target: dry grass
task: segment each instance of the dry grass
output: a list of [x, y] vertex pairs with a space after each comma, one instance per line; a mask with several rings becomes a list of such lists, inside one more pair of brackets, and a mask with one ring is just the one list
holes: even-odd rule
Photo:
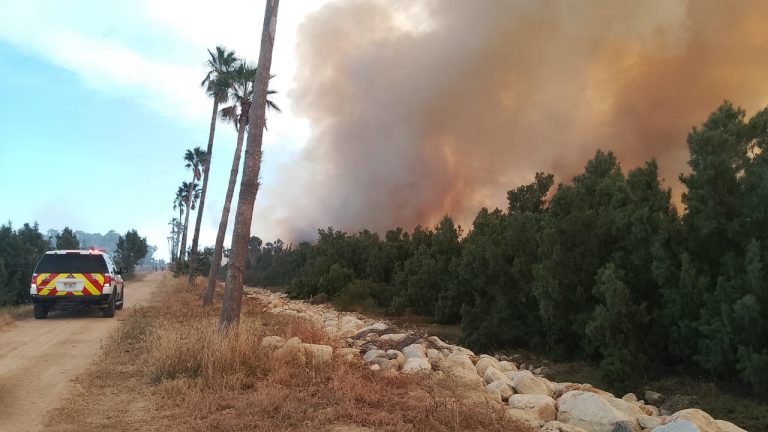
[[[527, 430], [503, 419], [503, 413], [492, 409], [476, 409], [450, 402], [460, 398], [459, 391], [442, 381], [429, 378], [369, 371], [361, 362], [334, 361], [324, 365], [278, 362], [260, 348], [261, 338], [266, 335], [297, 336], [306, 342], [332, 344], [321, 331], [306, 321], [265, 313], [258, 302], [244, 298], [242, 320], [238, 330], [222, 335], [217, 328], [218, 309], [202, 310], [196, 290], [177, 281], [163, 305], [136, 309], [121, 324], [99, 364], [114, 364], [117, 372], [109, 372], [102, 368], [92, 370], [77, 381], [81, 387], [64, 408], [68, 416], [50, 417], [48, 430], [63, 432], [84, 430], [149, 431], [341, 431], [343, 426], [356, 426], [378, 431], [463, 431], [467, 430], [504, 431]], [[93, 410], [94, 400], [102, 408], [114, 408]]]
[[0, 308], [0, 330], [1, 330], [12, 325], [17, 321], [26, 319], [32, 316], [32, 305], [21, 305], [19, 306], [13, 306]]

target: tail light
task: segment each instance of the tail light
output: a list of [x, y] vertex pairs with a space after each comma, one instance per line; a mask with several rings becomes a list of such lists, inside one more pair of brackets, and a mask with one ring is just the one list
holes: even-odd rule
[[31, 279], [30, 286], [30, 294], [37, 294], [37, 286], [36, 284], [37, 274], [33, 274]]
[[104, 278], [104, 287], [109, 287], [111, 284], [111, 279], [112, 279], [110, 275], [105, 275]]

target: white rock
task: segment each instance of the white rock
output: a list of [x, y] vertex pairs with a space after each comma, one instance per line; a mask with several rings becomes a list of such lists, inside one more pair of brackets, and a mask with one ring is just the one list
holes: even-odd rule
[[512, 362], [506, 361], [500, 361], [499, 364], [498, 369], [504, 372], [518, 371], [518, 369], [516, 365]]
[[406, 338], [408, 334], [401, 333], [397, 333], [399, 334], [386, 334], [381, 336], [380, 339], [381, 340], [395, 342], [395, 343], [400, 342]]
[[653, 391], [647, 390], [644, 394], [644, 400], [648, 403], [652, 405], [658, 406], [663, 403], [665, 399], [664, 395]]
[[304, 343], [302, 345], [304, 349], [304, 352], [309, 361], [314, 364], [325, 363], [331, 361], [333, 354], [333, 350], [331, 346], [326, 345], [312, 344], [308, 344]]
[[500, 400], [507, 401], [514, 393], [510, 386], [506, 383], [502, 381], [496, 381], [487, 385], [486, 388], [489, 391], [493, 391], [497, 392], [500, 396]]
[[676, 422], [666, 424], [653, 429], [653, 432], [704, 432], [698, 428], [695, 424], [689, 421], [685, 420], [681, 420]]
[[436, 363], [440, 360], [442, 356], [441, 356], [440, 352], [435, 349], [429, 348], [431, 349], [427, 349], [427, 353], [426, 351], [427, 357], [431, 363], [435, 364]]
[[267, 336], [262, 339], [261, 348], [271, 351], [277, 350], [278, 349], [285, 345], [286, 341], [283, 337], [277, 336]]
[[513, 381], [502, 372], [492, 366], [488, 366], [485, 370], [483, 377], [486, 384], [489, 384], [496, 381], [502, 381], [506, 383], [511, 386], [513, 385]]
[[435, 348], [436, 348], [440, 350], [445, 349], [451, 350], [453, 347], [450, 345], [441, 340], [439, 337], [435, 336], [431, 336], [426, 339], [431, 343], [431, 345]]
[[386, 357], [386, 352], [382, 350], [373, 350], [366, 352], [363, 357], [363, 360], [367, 362], [371, 362], [374, 358], [382, 357]]
[[432, 369], [431, 364], [427, 358], [408, 358], [403, 366], [403, 372], [412, 374], [417, 373], [429, 373]]
[[273, 353], [273, 358], [283, 362], [294, 361], [302, 363], [306, 361], [306, 358], [301, 340], [297, 337], [292, 337], [280, 348]]
[[481, 357], [475, 365], [476, 369], [479, 376], [484, 376], [487, 368], [490, 366], [492, 366], [497, 369], [499, 369], [499, 362], [495, 359], [491, 357]]
[[545, 422], [532, 412], [521, 409], [515, 408], [507, 408], [505, 412], [505, 417], [513, 419], [518, 422], [522, 422], [530, 428], [538, 429], [543, 426]]
[[405, 362], [405, 358], [404, 356], [400, 351], [396, 350], [387, 350], [386, 353], [387, 358], [395, 364], [398, 368], [403, 366]]
[[508, 401], [508, 407], [520, 409], [533, 413], [540, 419], [546, 421], [554, 421], [557, 413], [555, 400], [546, 395], [536, 394], [515, 394], [510, 397]]
[[637, 418], [639, 423], [642, 428], [649, 428], [651, 429], [662, 425], [664, 420], [658, 417], [642, 415]]
[[413, 358], [422, 358], [422, 359], [426, 358], [426, 351], [424, 346], [420, 344], [413, 344], [403, 348], [402, 351], [406, 359], [406, 361]]
[[505, 375], [511, 379], [513, 388], [516, 393], [529, 394], [543, 394], [552, 397], [553, 391], [544, 379], [536, 377], [529, 371], [525, 370], [515, 372], [506, 372]]
[[381, 371], [397, 370], [398, 366], [395, 362], [384, 357], [378, 357], [371, 360], [371, 363], [379, 366]]
[[356, 360], [360, 358], [360, 350], [356, 348], [341, 348], [337, 350], [336, 349], [335, 353], [337, 357], [345, 361], [352, 361]]
[[621, 398], [621, 399], [627, 402], [634, 403], [634, 402], [638, 402], [637, 396], [633, 393], [629, 393], [625, 395]]
[[441, 359], [438, 363], [440, 370], [443, 371], [446, 377], [455, 381], [457, 385], [476, 388], [480, 388], [484, 386], [484, 382], [482, 378], [478, 376], [474, 365], [467, 355], [459, 353], [455, 353]]
[[747, 431], [727, 421], [719, 420], [715, 420], [715, 422], [718, 426], [722, 432], [747, 432]]
[[381, 367], [377, 364], [372, 364], [370, 367], [371, 370], [374, 371], [380, 371], [381, 369]]
[[600, 432], [612, 432], [619, 422], [623, 424], [623, 430], [637, 431], [641, 430], [637, 417], [643, 415], [636, 406], [618, 399], [604, 397], [593, 393], [581, 391], [571, 391], [566, 393], [558, 400], [559, 410], [557, 421], [577, 426], [589, 431]]
[[374, 324], [363, 328], [359, 331], [360, 333], [364, 332], [377, 331], [383, 331], [387, 329], [388, 329], [388, 325], [382, 322], [378, 322]]
[[583, 429], [576, 426], [570, 425], [556, 421], [550, 421], [545, 424], [538, 432], [588, 432]]
[[702, 432], [720, 432], [720, 428], [712, 417], [704, 411], [697, 409], [685, 409], [672, 414], [668, 419], [667, 423], [674, 423], [683, 421], [687, 421], [693, 424]]

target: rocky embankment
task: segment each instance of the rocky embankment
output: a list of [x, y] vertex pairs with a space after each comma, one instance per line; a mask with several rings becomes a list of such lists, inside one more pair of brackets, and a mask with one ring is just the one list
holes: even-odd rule
[[275, 336], [265, 337], [261, 345], [274, 351], [273, 355], [279, 358], [316, 362], [339, 361], [358, 361], [370, 369], [385, 373], [432, 374], [437, 378], [454, 382], [459, 403], [483, 405], [494, 404], [505, 410], [506, 415], [522, 421], [543, 432], [698, 432], [746, 432], [732, 423], [714, 419], [705, 412], [697, 409], [686, 409], [672, 413], [660, 412], [658, 407], [663, 401], [663, 395], [649, 391], [642, 395], [643, 401], [631, 393], [619, 398], [608, 392], [595, 388], [589, 384], [552, 382], [546, 378], [546, 368], [517, 364], [506, 357], [495, 357], [483, 354], [477, 355], [466, 348], [446, 343], [435, 336], [399, 331], [386, 322], [377, 322], [356, 314], [338, 312], [325, 305], [313, 305], [300, 301], [289, 300], [284, 294], [246, 287], [246, 296], [260, 300], [269, 312], [290, 315], [307, 319], [324, 329], [330, 337], [338, 339], [342, 349], [324, 345], [306, 344], [297, 338], [288, 340]]

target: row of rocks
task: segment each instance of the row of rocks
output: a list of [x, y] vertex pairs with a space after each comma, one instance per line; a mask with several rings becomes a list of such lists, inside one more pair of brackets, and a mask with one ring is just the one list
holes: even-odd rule
[[[291, 315], [307, 319], [324, 329], [328, 335], [345, 343], [348, 347], [335, 350], [335, 357], [347, 359], [361, 359], [371, 370], [420, 374], [433, 374], [437, 378], [450, 380], [462, 389], [460, 402], [470, 404], [496, 404], [504, 407], [506, 415], [544, 432], [578, 432], [582, 431], [609, 432], [627, 431], [632, 432], [745, 432], [731, 423], [715, 419], [699, 409], [686, 409], [667, 415], [660, 414], [658, 407], [664, 396], [654, 392], [645, 392], [643, 401], [630, 393], [621, 398], [587, 384], [552, 382], [545, 377], [547, 368], [518, 364], [503, 356], [476, 355], [466, 348], [446, 343], [435, 336], [395, 330], [389, 323], [374, 321], [360, 315], [335, 311], [326, 305], [315, 305], [290, 300], [283, 294], [257, 289], [248, 289], [247, 296], [259, 299], [270, 312]], [[334, 351], [330, 346], [306, 344], [295, 338], [286, 341], [281, 338], [271, 336], [262, 340], [262, 345], [274, 351], [274, 355], [281, 359], [297, 359], [310, 362], [325, 362], [334, 359]]]

